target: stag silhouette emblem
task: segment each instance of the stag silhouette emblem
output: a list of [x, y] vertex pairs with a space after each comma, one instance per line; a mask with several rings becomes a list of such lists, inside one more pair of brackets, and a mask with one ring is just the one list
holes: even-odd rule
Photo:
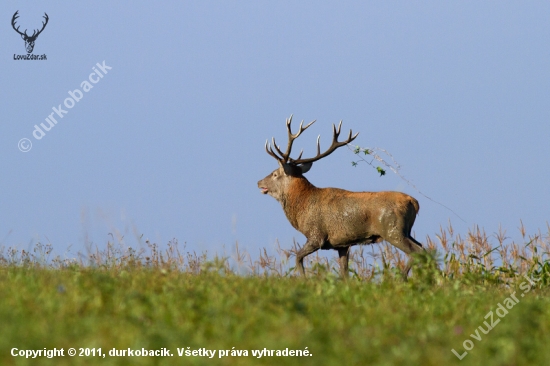
[[49, 19], [47, 13], [42, 17], [46, 20], [42, 24], [42, 29], [38, 30], [36, 28], [31, 36], [29, 36], [26, 29], [24, 32], [19, 31], [19, 25], [16, 29], [16, 21], [18, 17], [19, 19], [18, 11], [16, 11], [12, 18], [12, 26], [15, 31], [20, 34], [22, 38], [25, 42], [25, 47], [28, 54], [32, 53], [34, 48], [35, 42], [39, 34], [43, 31], [47, 24]]
[[[317, 142], [317, 155], [312, 158], [302, 158], [303, 149], [296, 160], [290, 157], [293, 143], [314, 121], [304, 126], [302, 121], [297, 132], [293, 134], [291, 130], [292, 115], [286, 122], [288, 137], [287, 149], [284, 153], [273, 138], [271, 146], [266, 140], [265, 148], [268, 154], [277, 160], [279, 167], [266, 177], [257, 183], [261, 193], [270, 195], [280, 202], [291, 225], [306, 236], [307, 240], [303, 247], [296, 253], [296, 268], [305, 276], [303, 258], [319, 249], [333, 249], [338, 250], [341, 275], [347, 278], [350, 247], [359, 244], [378, 243], [385, 240], [409, 255], [423, 251], [422, 245], [411, 236], [411, 230], [419, 209], [417, 200], [406, 194], [398, 192], [353, 192], [335, 188], [317, 188], [303, 176], [311, 168], [313, 163], [329, 155], [339, 148], [352, 142], [358, 134], [353, 135], [351, 129], [346, 140], [338, 141], [341, 130], [341, 121], [337, 128], [334, 124], [332, 145], [322, 154], [318, 137]], [[402, 272], [405, 279], [411, 267], [412, 257]]]

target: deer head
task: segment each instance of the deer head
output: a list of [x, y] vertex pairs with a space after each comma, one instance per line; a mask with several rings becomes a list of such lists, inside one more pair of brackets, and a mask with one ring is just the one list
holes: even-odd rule
[[29, 54], [33, 52], [35, 42], [39, 34], [43, 31], [47, 24], [49, 19], [47, 13], [42, 17], [46, 19], [43, 23], [42, 29], [38, 30], [34, 30], [31, 36], [27, 35], [27, 29], [23, 32], [19, 31], [19, 25], [16, 29], [16, 19], [19, 18], [18, 11], [12, 16], [12, 26], [15, 31], [20, 34], [22, 38], [25, 42], [25, 48]]
[[302, 158], [303, 150], [299, 154], [298, 158], [294, 159], [290, 157], [293, 143], [306, 129], [316, 122], [315, 120], [303, 127], [303, 121], [301, 122], [297, 133], [293, 134], [291, 130], [292, 116], [286, 120], [288, 135], [288, 142], [286, 151], [283, 153], [273, 137], [271, 145], [267, 140], [265, 146], [266, 152], [278, 161], [279, 167], [258, 183], [261, 193], [271, 195], [280, 202], [287, 190], [292, 179], [301, 178], [303, 174], [309, 171], [313, 163], [329, 155], [338, 148], [346, 145], [351, 142], [357, 137], [358, 133], [352, 136], [352, 131], [350, 130], [348, 137], [345, 141], [337, 141], [341, 131], [342, 120], [337, 127], [333, 124], [333, 138], [331, 146], [323, 153], [321, 153], [320, 142], [320, 135], [317, 139], [317, 155], [312, 158]]

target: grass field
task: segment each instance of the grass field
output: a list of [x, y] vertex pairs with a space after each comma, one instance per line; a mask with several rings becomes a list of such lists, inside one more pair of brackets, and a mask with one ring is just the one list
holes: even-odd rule
[[[292, 271], [292, 251], [281, 250], [273, 256], [265, 251], [256, 261], [236, 248], [231, 259], [179, 251], [174, 242], [161, 252], [156, 245], [145, 243], [146, 251], [137, 251], [114, 243], [73, 260], [50, 258], [51, 246], [38, 244], [32, 253], [5, 247], [0, 255], [0, 321], [2, 332], [0, 339], [0, 365], [117, 365], [121, 364], [166, 365], [172, 364], [211, 365], [452, 365], [544, 365], [550, 357], [550, 271], [548, 235], [523, 236], [523, 243], [506, 243], [505, 232], [488, 237], [477, 228], [462, 238], [449, 227], [425, 242], [440, 253], [418, 257], [415, 272], [406, 283], [397, 274], [404, 258], [387, 245], [368, 247], [354, 248], [352, 275], [348, 281], [342, 281], [336, 274], [335, 262], [317, 256], [307, 263], [308, 279], [297, 278]], [[25, 358], [25, 350], [63, 350], [63, 356]], [[158, 350], [164, 357], [137, 356], [144, 351]], [[112, 356], [128, 349], [133, 350], [134, 356]], [[68, 356], [69, 348], [75, 348], [76, 356]]]

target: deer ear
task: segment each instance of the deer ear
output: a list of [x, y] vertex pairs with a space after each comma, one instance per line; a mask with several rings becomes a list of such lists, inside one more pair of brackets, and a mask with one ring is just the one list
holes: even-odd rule
[[301, 168], [302, 174], [304, 174], [308, 172], [311, 168], [313, 163], [311, 162], [303, 164], [302, 163], [299, 167]]
[[293, 172], [294, 166], [291, 165], [286, 163], [280, 163], [286, 175], [295, 175], [294, 170]]
[[299, 165], [296, 165], [284, 163], [281, 164], [286, 175], [295, 176], [299, 175], [300, 173], [303, 174], [309, 171], [312, 165], [312, 162], [303, 164]]

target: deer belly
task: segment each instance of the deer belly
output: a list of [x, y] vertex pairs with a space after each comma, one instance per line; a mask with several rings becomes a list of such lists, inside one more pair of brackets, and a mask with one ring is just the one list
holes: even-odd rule
[[370, 244], [380, 242], [384, 239], [380, 235], [372, 233], [364, 232], [359, 232], [352, 230], [347, 229], [337, 233], [334, 233], [327, 238], [327, 241], [331, 247], [342, 247], [354, 245], [359, 244]]

